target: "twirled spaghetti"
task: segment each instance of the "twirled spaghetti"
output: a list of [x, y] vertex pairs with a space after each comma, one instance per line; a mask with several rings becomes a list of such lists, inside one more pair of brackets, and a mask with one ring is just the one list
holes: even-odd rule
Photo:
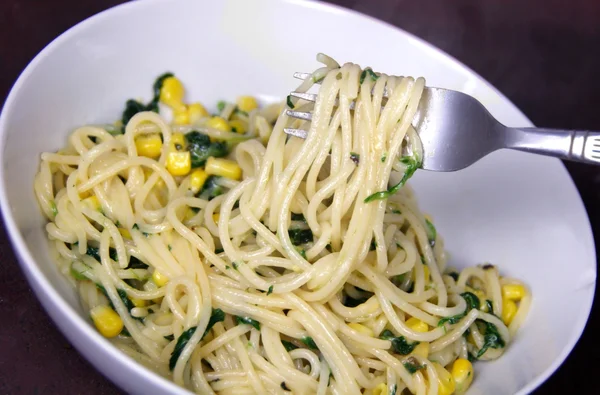
[[[526, 315], [531, 296], [518, 280], [501, 277], [493, 265], [481, 265], [458, 272], [447, 268], [443, 242], [429, 218], [421, 213], [406, 181], [419, 166], [422, 150], [412, 123], [425, 80], [390, 76], [351, 64], [340, 65], [324, 55], [317, 56], [325, 64], [296, 89], [305, 92], [319, 82], [317, 103], [287, 100], [287, 106], [313, 113], [312, 123], [289, 118], [278, 104], [259, 109], [247, 96], [237, 105], [220, 103], [218, 115], [210, 116], [200, 104], [184, 104], [181, 83], [169, 73], [156, 80], [154, 98], [148, 105], [129, 100], [121, 126], [83, 126], [72, 133], [65, 148], [56, 153], [44, 153], [34, 187], [43, 212], [49, 219], [46, 229], [59, 268], [71, 279], [98, 329], [126, 354], [175, 382], [199, 393], [390, 394], [444, 394], [465, 391], [473, 378], [471, 361], [499, 358]], [[309, 137], [304, 140], [284, 134], [284, 127], [307, 128]]]

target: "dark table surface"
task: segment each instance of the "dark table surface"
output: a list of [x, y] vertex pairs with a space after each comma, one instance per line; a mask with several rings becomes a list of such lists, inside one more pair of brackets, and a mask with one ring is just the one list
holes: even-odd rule
[[[452, 0], [334, 0], [330, 2], [365, 13], [393, 24], [426, 40], [460, 60], [493, 84], [520, 108], [536, 125], [559, 128], [600, 129], [600, 2], [593, 0]], [[55, 327], [34, 296], [19, 269], [4, 229], [0, 226], [0, 394], [117, 394], [122, 393], [84, 360]], [[58, 35], [80, 21], [122, 1], [110, 0], [1, 0], [0, 5], [0, 103], [4, 100], [19, 73], [42, 48]], [[572, 353], [561, 367], [536, 393], [585, 393], [583, 385], [593, 379], [595, 362], [591, 349], [598, 347], [595, 336], [600, 329], [600, 312], [595, 305], [584, 334]], [[583, 198], [595, 234], [599, 235], [600, 217], [600, 168], [577, 164], [566, 164]]]

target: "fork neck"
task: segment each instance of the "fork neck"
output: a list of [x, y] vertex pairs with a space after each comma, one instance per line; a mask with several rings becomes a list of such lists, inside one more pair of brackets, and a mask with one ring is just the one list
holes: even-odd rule
[[505, 139], [505, 147], [521, 151], [551, 156], [563, 159], [579, 159], [579, 157], [583, 157], [585, 140], [587, 132], [544, 128], [506, 128]]

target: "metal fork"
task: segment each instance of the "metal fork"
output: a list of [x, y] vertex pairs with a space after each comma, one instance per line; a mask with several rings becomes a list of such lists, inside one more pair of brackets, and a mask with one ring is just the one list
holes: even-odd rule
[[[456, 171], [469, 166], [490, 153], [499, 149], [505, 148], [556, 157], [562, 159], [581, 162], [600, 164], [600, 132], [539, 128], [516, 128], [508, 127], [498, 122], [478, 100], [464, 93], [445, 89], [428, 87], [424, 89], [418, 108], [412, 123], [422, 142], [424, 154], [422, 169], [434, 171]], [[308, 121], [312, 120], [312, 113], [287, 109], [288, 116]], [[312, 102], [316, 101], [317, 95], [308, 93], [292, 92], [291, 96]], [[284, 133], [305, 139], [308, 134], [307, 130], [287, 128]], [[310, 78], [310, 73], [295, 73], [294, 77], [300, 79]]]

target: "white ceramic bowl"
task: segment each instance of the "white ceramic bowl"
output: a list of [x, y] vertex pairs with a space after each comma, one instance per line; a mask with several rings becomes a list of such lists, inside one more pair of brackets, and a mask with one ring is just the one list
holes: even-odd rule
[[[182, 389], [152, 373], [116, 350], [89, 325], [70, 286], [58, 273], [48, 255], [42, 219], [31, 187], [41, 152], [60, 148], [73, 127], [88, 123], [112, 121], [118, 117], [126, 99], [149, 94], [154, 77], [167, 70], [173, 71], [185, 82], [189, 97], [208, 103], [246, 93], [257, 94], [265, 99], [283, 97], [298, 83], [291, 78], [293, 71], [310, 71], [316, 66], [315, 53], [326, 52], [341, 62], [350, 61], [389, 73], [426, 77], [429, 85], [459, 90], [477, 97], [501, 121], [512, 126], [530, 126], [528, 119], [500, 93], [466, 67], [426, 43], [391, 26], [353, 12], [313, 2], [263, 0], [253, 1], [170, 1], [150, 0], [125, 4], [92, 17], [63, 34], [42, 51], [23, 72], [8, 97], [0, 119], [0, 200], [5, 221], [23, 270], [39, 299], [64, 334], [99, 370], [129, 393], [183, 393]], [[505, 151], [492, 154], [464, 171], [441, 174], [418, 171], [412, 182], [424, 210], [432, 213], [456, 267], [489, 261], [499, 265], [503, 273], [526, 280], [533, 293], [533, 304], [528, 319], [503, 357], [495, 362], [476, 364], [477, 375], [469, 394], [520, 394], [532, 391], [562, 363], [577, 341], [585, 325], [593, 299], [596, 273], [595, 251], [588, 220], [575, 186], [559, 160]], [[301, 31], [291, 26], [309, 26]]]

